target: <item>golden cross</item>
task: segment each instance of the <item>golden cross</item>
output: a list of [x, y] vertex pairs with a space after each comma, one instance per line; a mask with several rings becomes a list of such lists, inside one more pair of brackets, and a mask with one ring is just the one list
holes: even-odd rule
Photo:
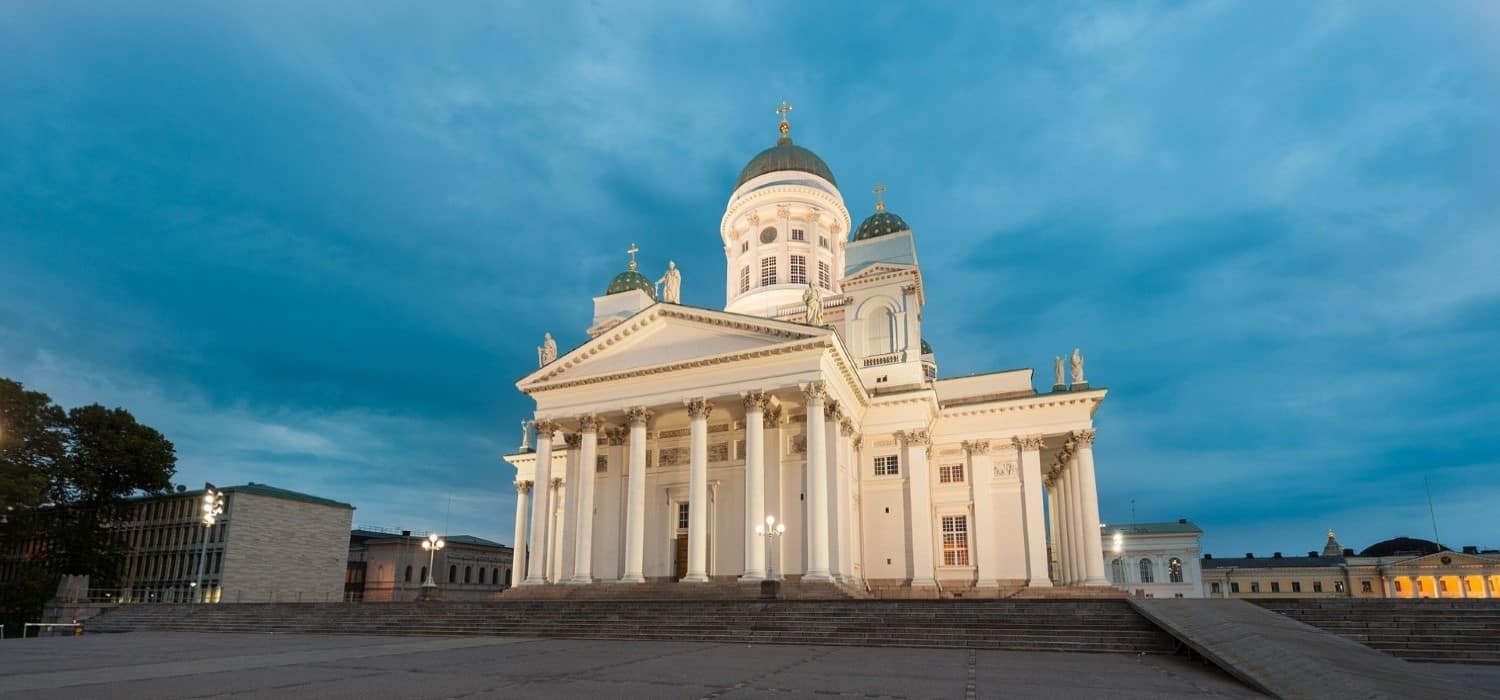
[[639, 250], [633, 242], [631, 246], [626, 252], [632, 257], [629, 264], [629, 270], [635, 270], [637, 266], [635, 255]]
[[887, 191], [885, 187], [882, 183], [878, 182], [877, 183], [876, 187], [871, 191], [876, 195], [877, 199], [876, 205], [877, 211], [883, 211], [883, 193]]
[[794, 109], [784, 98], [776, 111], [777, 114], [781, 117], [782, 121], [786, 121], [786, 114]]

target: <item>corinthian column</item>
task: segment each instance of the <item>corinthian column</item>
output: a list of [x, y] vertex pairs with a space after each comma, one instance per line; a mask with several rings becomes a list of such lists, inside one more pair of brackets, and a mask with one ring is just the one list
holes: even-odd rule
[[518, 585], [525, 577], [527, 557], [527, 511], [528, 497], [531, 490], [532, 482], [526, 481], [515, 481], [517, 496], [515, 521], [513, 562], [510, 578], [506, 585], [513, 586]]
[[808, 568], [803, 577], [808, 581], [831, 581], [828, 560], [828, 497], [827, 460], [824, 405], [826, 394], [824, 382], [812, 382], [801, 385], [806, 398], [806, 448], [808, 512], [807, 536], [808, 540]]
[[712, 404], [702, 398], [685, 400], [690, 419], [689, 545], [687, 571], [681, 582], [688, 583], [704, 583], [709, 581], [706, 571], [708, 530], [707, 437], [707, 420], [712, 410]]
[[569, 582], [574, 576], [577, 528], [579, 524], [578, 505], [580, 490], [577, 486], [581, 470], [580, 451], [582, 440], [581, 434], [569, 432], [564, 435], [564, 440], [567, 447], [565, 461], [565, 473], [559, 494], [558, 515], [560, 522], [557, 543], [556, 562], [558, 571], [555, 581], [560, 582]]
[[629, 423], [629, 469], [627, 489], [627, 512], [625, 532], [625, 554], [624, 573], [620, 579], [621, 583], [641, 583], [645, 581], [643, 574], [645, 490], [646, 425], [652, 413], [643, 407], [634, 407], [627, 412]]
[[761, 523], [766, 515], [765, 504], [764, 441], [764, 409], [766, 398], [763, 391], [752, 391], [741, 394], [745, 409], [745, 559], [742, 581], [759, 581], [766, 577], [765, 543], [755, 532], [755, 527]]
[[553, 435], [559, 429], [556, 422], [549, 420], [537, 420], [536, 424], [537, 434], [536, 459], [533, 483], [542, 485], [542, 493], [538, 494], [532, 510], [530, 540], [531, 561], [527, 567], [527, 575], [524, 585], [545, 585], [548, 568], [547, 554], [548, 550], [548, 524], [551, 519], [550, 508], [551, 500], [545, 486], [551, 482], [551, 459]]
[[1000, 529], [997, 520], [992, 483], [993, 477], [993, 466], [990, 441], [962, 441], [961, 446], [967, 457], [968, 481], [971, 487], [974, 506], [974, 562], [976, 569], [976, 583], [978, 587], [998, 588], [1000, 584], [998, 573], [1001, 553], [998, 538]]
[[594, 516], [594, 487], [596, 479], [597, 437], [600, 420], [596, 415], [580, 416], [581, 432], [581, 442], [579, 452], [575, 503], [577, 507], [575, 534], [573, 576], [569, 583], [578, 584], [593, 583], [592, 569], [592, 535]]
[[1047, 544], [1043, 502], [1043, 488], [1040, 465], [1040, 451], [1044, 440], [1039, 436], [1027, 436], [1014, 439], [1019, 455], [1023, 494], [1023, 521], [1025, 532], [1026, 557], [1029, 587], [1051, 587], [1048, 570]]
[[1085, 429], [1073, 433], [1077, 444], [1076, 456], [1080, 483], [1080, 497], [1082, 501], [1082, 528], [1084, 532], [1086, 586], [1109, 586], [1104, 574], [1100, 520], [1092, 447], [1097, 432], [1093, 429]]
[[1068, 526], [1071, 540], [1070, 553], [1071, 574], [1069, 585], [1075, 585], [1082, 583], [1086, 576], [1086, 545], [1083, 528], [1082, 505], [1081, 491], [1076, 460], [1076, 451], [1068, 459], [1064, 475], [1068, 505]]
[[911, 508], [909, 515], [911, 525], [912, 551], [912, 574], [911, 587], [935, 586], [933, 542], [933, 518], [930, 492], [931, 488], [928, 454], [931, 438], [926, 430], [896, 432], [896, 439], [902, 444], [904, 465], [908, 470], [907, 483]]

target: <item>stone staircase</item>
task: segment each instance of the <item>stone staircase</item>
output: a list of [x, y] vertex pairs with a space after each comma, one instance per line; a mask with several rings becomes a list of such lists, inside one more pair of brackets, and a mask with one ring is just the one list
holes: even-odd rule
[[1500, 665], [1500, 600], [1396, 599], [1300, 599], [1253, 601], [1270, 610], [1410, 661]]
[[[643, 583], [623, 584], [604, 583], [588, 585], [552, 584], [519, 586], [508, 589], [499, 596], [505, 600], [681, 600], [687, 590], [695, 600], [756, 600], [761, 598], [761, 584], [757, 582], [740, 582], [734, 577], [717, 577], [706, 583], [684, 584], [667, 579], [652, 579]], [[784, 600], [844, 600], [868, 597], [863, 588], [832, 582], [804, 582], [797, 576], [790, 576], [781, 582], [776, 598]]]
[[123, 606], [88, 621], [89, 633], [143, 630], [434, 636], [481, 635], [591, 639], [664, 640], [733, 643], [797, 644], [1137, 653], [1170, 653], [1175, 646], [1171, 638], [1130, 608], [1125, 600], [959, 600], [833, 600], [817, 601], [675, 600], [584, 600], [400, 603], [293, 603]]

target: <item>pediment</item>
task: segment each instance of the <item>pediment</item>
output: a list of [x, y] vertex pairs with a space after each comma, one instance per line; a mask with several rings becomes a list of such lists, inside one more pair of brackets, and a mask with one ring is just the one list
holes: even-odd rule
[[750, 316], [664, 304], [656, 304], [634, 315], [520, 380], [516, 385], [524, 391], [536, 386], [577, 379], [757, 352], [804, 341], [825, 339], [832, 331], [803, 325]]
[[1451, 551], [1441, 551], [1400, 561], [1393, 564], [1394, 566], [1423, 568], [1428, 567], [1436, 568], [1458, 566], [1494, 566], [1500, 563], [1500, 557], [1475, 555]]
[[916, 271], [920, 268], [915, 265], [888, 263], [872, 263], [855, 271], [844, 278], [844, 285], [866, 279], [875, 278], [891, 274], [909, 271]]

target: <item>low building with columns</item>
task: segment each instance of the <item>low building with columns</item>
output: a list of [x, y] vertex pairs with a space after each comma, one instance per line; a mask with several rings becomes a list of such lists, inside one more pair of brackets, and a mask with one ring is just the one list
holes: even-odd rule
[[[1009, 589], [1107, 585], [1096, 492], [1093, 418], [1107, 392], [1084, 381], [1082, 355], [1057, 359], [1051, 388], [1038, 392], [1029, 367], [940, 379], [935, 351], [922, 337], [926, 297], [914, 231], [882, 203], [856, 228], [830, 169], [816, 154], [792, 143], [785, 118], [778, 143], [755, 156], [740, 174], [719, 227], [726, 263], [725, 302], [713, 309], [685, 304], [680, 296], [680, 270], [668, 269], [660, 289], [638, 270], [633, 244], [629, 264], [596, 299], [585, 342], [559, 355], [550, 339], [538, 352], [541, 366], [516, 383], [536, 404], [520, 449], [504, 459], [516, 469], [515, 569], [520, 585], [629, 583], [661, 579], [692, 583], [789, 577], [869, 589]], [[770, 516], [787, 528], [773, 543], [756, 529]]]
[[1280, 552], [1258, 557], [1250, 552], [1243, 557], [1217, 558], [1207, 554], [1202, 560], [1203, 581], [1209, 597], [1244, 598], [1314, 598], [1327, 597], [1380, 598], [1500, 598], [1500, 552], [1466, 545], [1458, 553], [1432, 541], [1403, 536], [1381, 541], [1357, 553], [1340, 545], [1331, 530], [1322, 551], [1308, 551], [1306, 556], [1285, 556]]

